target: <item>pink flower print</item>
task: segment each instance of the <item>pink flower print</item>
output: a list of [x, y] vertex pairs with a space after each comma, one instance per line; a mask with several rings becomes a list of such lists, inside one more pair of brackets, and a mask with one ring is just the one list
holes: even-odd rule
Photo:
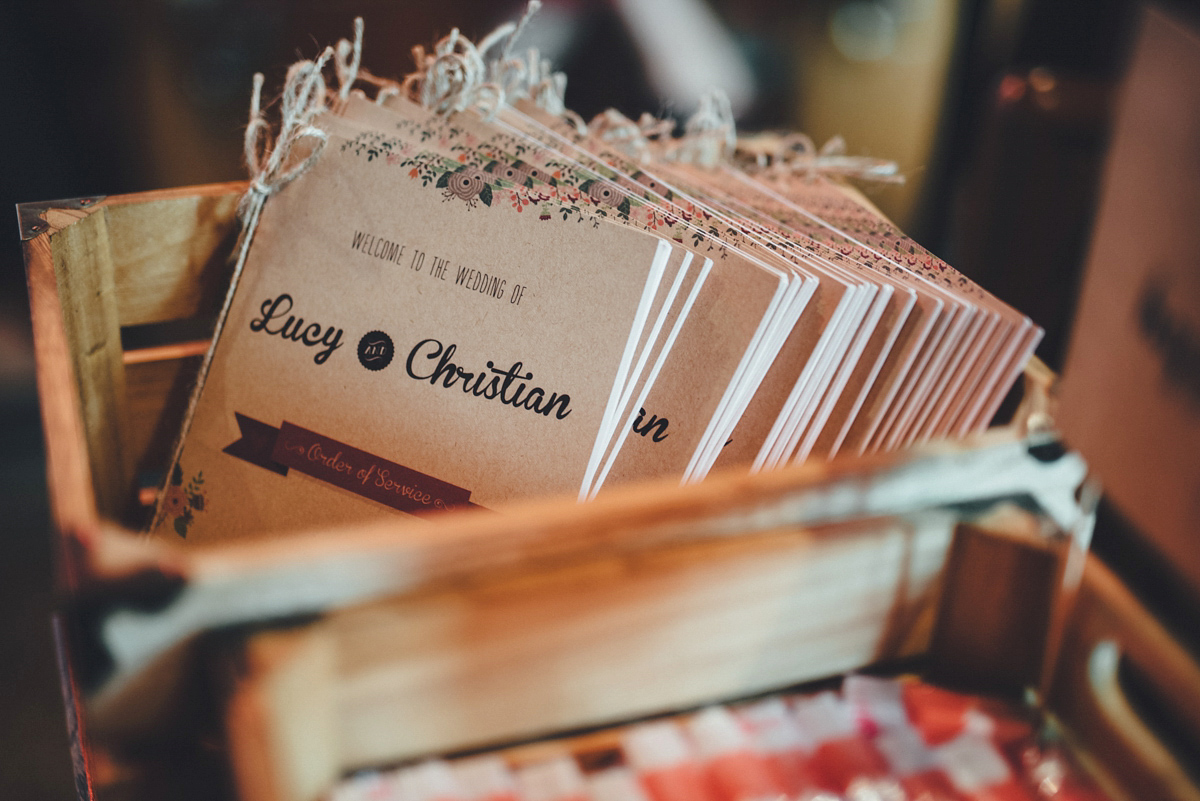
[[589, 181], [586, 190], [589, 197], [595, 203], [614, 207], [618, 206], [623, 198], [615, 185], [604, 181]]
[[455, 196], [463, 200], [471, 200], [478, 196], [486, 184], [486, 179], [482, 171], [473, 167], [465, 167], [449, 174], [447, 181], [447, 190]]
[[168, 486], [164, 494], [163, 505], [163, 509], [166, 514], [170, 516], [177, 516], [183, 513], [186, 509], [188, 504], [188, 500], [185, 492], [182, 486], [173, 484]]

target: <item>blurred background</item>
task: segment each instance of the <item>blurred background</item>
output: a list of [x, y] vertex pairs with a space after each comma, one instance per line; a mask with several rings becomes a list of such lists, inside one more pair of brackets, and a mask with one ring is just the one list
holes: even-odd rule
[[[586, 118], [612, 105], [633, 118], [643, 111], [686, 118], [700, 93], [715, 84], [729, 91], [742, 130], [785, 128], [807, 131], [818, 143], [842, 134], [851, 153], [895, 159], [909, 180], [902, 186], [863, 188], [911, 236], [1047, 329], [1039, 355], [1055, 369], [1061, 367], [1104, 154], [1107, 128], [1138, 5], [1128, 0], [549, 0], [519, 46], [537, 46], [568, 74], [567, 104]], [[0, 9], [0, 204], [145, 190], [242, 178], [241, 141], [253, 71], [266, 72], [268, 85], [279, 87], [287, 64], [349, 34], [356, 14], [366, 19], [365, 66], [378, 75], [401, 76], [411, 68], [410, 46], [430, 43], [456, 26], [473, 39], [520, 13], [524, 3], [492, 0], [107, 0], [3, 0]], [[47, 618], [55, 597], [24, 273], [14, 214], [0, 254], [0, 799], [69, 799], [74, 795]]]

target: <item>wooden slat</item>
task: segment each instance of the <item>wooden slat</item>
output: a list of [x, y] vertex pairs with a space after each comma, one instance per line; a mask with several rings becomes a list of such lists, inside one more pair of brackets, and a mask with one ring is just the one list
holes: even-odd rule
[[928, 677], [935, 682], [972, 692], [1021, 698], [1025, 688], [1038, 686], [1043, 670], [1047, 638], [1061, 585], [1066, 549], [1048, 541], [1044, 533], [1036, 530], [1036, 523], [1032, 524], [1033, 532], [965, 524], [958, 527], [947, 565], [947, 572], [929, 658]]
[[[126, 364], [126, 451], [134, 475], [147, 470], [160, 470], [169, 460], [172, 446], [178, 433], [202, 355], [193, 353], [187, 357], [158, 360], [135, 360]], [[176, 346], [167, 346], [174, 352], [180, 352]]]
[[204, 355], [211, 344], [210, 340], [195, 340], [185, 342], [134, 349], [123, 351], [123, 362], [128, 365], [175, 360]]
[[921, 653], [927, 641], [932, 595], [950, 540], [951, 521], [942, 515], [918, 527], [888, 521], [815, 532], [785, 529], [733, 542], [667, 547], [621, 557], [599, 557], [549, 571], [504, 576], [334, 615], [327, 624], [339, 647], [339, 738], [343, 767], [350, 768], [616, 721], [767, 691], [865, 666], [875, 661]]
[[[74, 537], [86, 544], [98, 527], [97, 513], [91, 489], [92, 481], [85, 434], [80, 413], [70, 347], [64, 325], [49, 236], [43, 235], [23, 243], [30, 300], [39, 397], [46, 448], [46, 460], [51, 509], [55, 525], [64, 537]], [[77, 567], [69, 557], [60, 560], [68, 585], [75, 585]]]
[[144, 696], [134, 692], [138, 677], [176, 646], [207, 628], [285, 616], [309, 614], [427, 588], [442, 580], [504, 569], [510, 565], [536, 566], [598, 553], [608, 554], [640, 550], [666, 543], [743, 537], [787, 525], [811, 525], [913, 513], [949, 504], [1031, 494], [1070, 497], [1086, 471], [1080, 459], [1069, 454], [1051, 463], [1041, 462], [1003, 431], [968, 444], [930, 447], [923, 453], [894, 454], [828, 463], [809, 463], [753, 476], [736, 473], [710, 476], [703, 484], [680, 487], [672, 480], [618, 489], [585, 505], [563, 498], [532, 501], [500, 513], [453, 511], [433, 521], [390, 517], [373, 524], [183, 552], [189, 587], [170, 608], [144, 613], [127, 610], [104, 623], [103, 637], [115, 664], [108, 682], [93, 698], [93, 722], [112, 731], [134, 732], [154, 712]]
[[237, 677], [224, 714], [231, 752], [240, 755], [231, 765], [240, 801], [315, 801], [340, 777], [334, 697], [336, 668], [334, 644], [322, 626], [262, 633], [249, 641], [241, 657], [246, 669]]
[[220, 194], [175, 196], [130, 202], [121, 199], [105, 208], [113, 257], [120, 324], [125, 326], [176, 320], [213, 312], [217, 307], [226, 287], [230, 270], [229, 258], [236, 234], [236, 206], [241, 193], [239, 184]]
[[1124, 693], [1118, 668], [1122, 660], [1128, 660], [1150, 683], [1168, 715], [1174, 715], [1186, 738], [1192, 743], [1200, 742], [1200, 665], [1137, 600], [1105, 566], [1093, 557], [1088, 559], [1080, 592], [1063, 640], [1050, 705], [1084, 753], [1090, 769], [1103, 780], [1111, 796], [1118, 801], [1153, 798], [1168, 801], [1200, 801], [1200, 792], [1178, 757], [1169, 750], [1151, 724], [1141, 718]]
[[[951, 538], [953, 516], [937, 513], [906, 522], [882, 520], [814, 530], [788, 527], [737, 540], [668, 545], [623, 555], [598, 555], [546, 569], [505, 570], [419, 593], [340, 612], [312, 626], [313, 636], [334, 643], [338, 676], [332, 677], [338, 726], [332, 736], [311, 734], [312, 759], [321, 760], [334, 751], [343, 770], [655, 714], [759, 693], [921, 652], [928, 642], [937, 582]], [[298, 695], [270, 692], [288, 677], [319, 672], [296, 659], [263, 661], [258, 675], [251, 670], [238, 695], [238, 723], [251, 731], [294, 725]], [[236, 764], [262, 762], [262, 747], [232, 752]], [[295, 752], [268, 772], [295, 775]], [[251, 774], [264, 772], [261, 764], [236, 768]], [[288, 799], [315, 801], [316, 793]], [[327, 690], [318, 685], [309, 691], [316, 697]]]
[[103, 204], [106, 207], [141, 204], [156, 201], [189, 198], [207, 198], [231, 195], [240, 196], [248, 186], [248, 181], [242, 180], [152, 190], [141, 192], [105, 196]]
[[116, 518], [130, 500], [129, 468], [124, 449], [124, 374], [112, 261], [105, 213], [101, 210], [48, 235], [62, 311], [62, 322], [71, 352], [97, 507], [101, 514]]

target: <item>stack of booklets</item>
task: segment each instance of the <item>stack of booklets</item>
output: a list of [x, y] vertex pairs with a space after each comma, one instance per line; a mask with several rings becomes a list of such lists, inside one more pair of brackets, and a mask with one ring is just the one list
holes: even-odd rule
[[[279, 105], [282, 122], [271, 144], [257, 95], [246, 147], [254, 178], [243, 204], [243, 236], [235, 279], [160, 498], [153, 529], [205, 542], [466, 506], [496, 510], [515, 500], [554, 493], [590, 499], [608, 488], [652, 477], [698, 482], [714, 469], [763, 470], [810, 459], [897, 449], [934, 438], [961, 437], [986, 426], [1041, 337], [1040, 329], [904, 235], [860, 195], [822, 172], [809, 153], [804, 167], [782, 152], [765, 169], [735, 157], [731, 123], [712, 102], [680, 138], [609, 113], [587, 126], [562, 106], [563, 79], [530, 59], [511, 59], [513, 32], [476, 46], [454, 33], [429, 54], [418, 50], [419, 72], [396, 84], [359, 70], [360, 39], [291, 69]], [[326, 88], [325, 74], [337, 74], [341, 88]]]

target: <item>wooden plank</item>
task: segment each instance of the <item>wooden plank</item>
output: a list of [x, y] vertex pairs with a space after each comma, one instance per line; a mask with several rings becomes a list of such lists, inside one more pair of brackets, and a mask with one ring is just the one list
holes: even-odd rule
[[504, 513], [450, 512], [434, 521], [389, 517], [376, 524], [290, 535], [273, 540], [178, 552], [186, 565], [188, 588], [173, 605], [154, 613], [123, 610], [103, 622], [102, 637], [115, 665], [107, 684], [92, 698], [95, 723], [128, 730], [127, 715], [147, 706], [133, 691], [137, 677], [173, 648], [207, 628], [336, 609], [382, 597], [418, 591], [445, 580], [520, 566], [536, 567], [595, 554], [625, 553], [672, 543], [741, 538], [788, 525], [812, 525], [913, 513], [950, 504], [1030, 494], [1071, 498], [1087, 468], [1070, 453], [1052, 462], [1040, 462], [1009, 434], [998, 432], [965, 445], [934, 445], [922, 452], [802, 465], [751, 476], [735, 473], [710, 476], [703, 484], [681, 487], [671, 480], [620, 489], [585, 505], [570, 499], [544, 499], [513, 507]]
[[240, 196], [248, 186], [248, 181], [243, 180], [158, 189], [141, 192], [106, 196], [104, 200], [105, 207], [145, 203], [166, 200], [196, 197], [219, 197], [233, 194]]
[[1032, 520], [1033, 531], [1023, 532], [1014, 526], [1004, 528], [963, 524], [957, 528], [947, 565], [947, 573], [929, 656], [928, 676], [932, 681], [969, 692], [1022, 698], [1025, 688], [1038, 686], [1042, 676], [1052, 618], [1060, 592], [1065, 556], [1065, 540], [1058, 546], [1048, 541]]
[[[91, 469], [87, 453], [87, 441], [82, 422], [70, 348], [65, 329], [49, 236], [42, 235], [23, 243], [30, 300], [38, 389], [46, 449], [46, 463], [52, 518], [63, 539], [72, 538], [87, 547], [98, 527], [98, 518], [92, 491]], [[67, 586], [77, 587], [81, 565], [76, 564], [75, 554], [65, 551], [59, 560]]]
[[124, 374], [112, 262], [105, 213], [101, 210], [48, 235], [62, 312], [62, 322], [71, 354], [97, 508], [101, 514], [116, 518], [131, 499], [130, 470], [124, 447]]
[[1200, 801], [1200, 792], [1187, 772], [1187, 757], [1172, 752], [1152, 722], [1143, 718], [1126, 694], [1120, 670], [1123, 661], [1134, 667], [1189, 742], [1200, 743], [1200, 665], [1154, 618], [1102, 563], [1090, 556], [1085, 569], [1082, 585], [1064, 636], [1049, 705], [1064, 724], [1092, 773], [1102, 780], [1106, 791], [1117, 801], [1152, 798], [1168, 801]]
[[166, 361], [204, 355], [211, 344], [210, 340], [194, 340], [192, 341], [127, 350], [123, 354], [123, 361], [127, 366], [137, 364]]
[[920, 652], [928, 642], [937, 583], [951, 537], [952, 516], [939, 513], [908, 522], [878, 521], [816, 529], [783, 528], [740, 540], [670, 545], [624, 556], [600, 555], [542, 570], [513, 570], [444, 585], [429, 591], [347, 610], [305, 628], [251, 635], [227, 715], [231, 756], [246, 801], [315, 801], [333, 778], [345, 770], [687, 708], [707, 702], [737, 698]]
[[131, 201], [120, 199], [106, 207], [120, 323], [125, 326], [176, 320], [214, 312], [223, 296], [231, 269], [229, 258], [237, 233], [236, 208], [242, 185], [234, 185], [221, 194], [197, 195], [190, 194]]
[[783, 529], [733, 542], [704, 542], [584, 560], [550, 570], [502, 575], [334, 614], [325, 623], [338, 648], [339, 743], [345, 769], [623, 720], [758, 693], [921, 652], [927, 643], [935, 587], [950, 541], [952, 519], [938, 514], [913, 525], [889, 520], [820, 530]]
[[240, 196], [246, 189], [248, 181], [236, 181], [174, 188], [107, 196], [93, 196], [80, 198], [21, 203], [17, 205], [18, 217], [23, 241], [60, 230], [102, 208], [149, 203], [159, 201], [192, 198], [217, 198], [233, 194]]
[[[171, 450], [178, 433], [202, 355], [193, 353], [187, 357], [158, 360], [126, 360], [126, 451], [135, 476], [144, 471], [161, 470], [169, 461]], [[177, 346], [166, 346], [173, 353], [181, 352]]]
[[244, 665], [226, 705], [225, 720], [234, 777], [240, 801], [317, 801], [339, 777], [339, 747], [336, 740], [335, 685], [335, 650], [325, 627], [317, 626], [261, 633], [248, 640], [242, 658]]

